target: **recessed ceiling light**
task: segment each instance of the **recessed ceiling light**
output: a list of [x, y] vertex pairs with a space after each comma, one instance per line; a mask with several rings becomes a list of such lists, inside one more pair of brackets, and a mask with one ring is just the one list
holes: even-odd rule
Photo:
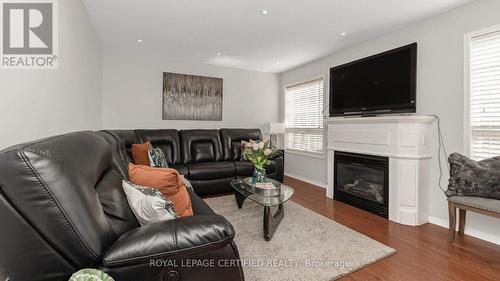
[[261, 13], [263, 15], [267, 15], [268, 14], [268, 10], [262, 10]]
[[140, 43], [142, 42], [142, 39], [138, 39], [137, 42]]
[[276, 65], [279, 65], [280, 63], [281, 62], [276, 62]]
[[222, 54], [223, 53], [219, 52], [215, 54], [218, 56], [221, 56]]
[[348, 35], [347, 34], [347, 32], [343, 32], [339, 35], [344, 36]]

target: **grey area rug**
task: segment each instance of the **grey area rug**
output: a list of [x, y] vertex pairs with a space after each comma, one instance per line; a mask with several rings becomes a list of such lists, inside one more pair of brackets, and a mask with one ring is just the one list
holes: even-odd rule
[[290, 201], [285, 204], [285, 215], [271, 241], [266, 242], [263, 237], [263, 207], [248, 199], [245, 202], [242, 209], [238, 209], [233, 195], [204, 199], [215, 212], [225, 217], [232, 223], [236, 232], [235, 240], [238, 247], [244, 268], [245, 281], [303, 280], [335, 280], [388, 256], [395, 254], [395, 250], [334, 221], [318, 214]]

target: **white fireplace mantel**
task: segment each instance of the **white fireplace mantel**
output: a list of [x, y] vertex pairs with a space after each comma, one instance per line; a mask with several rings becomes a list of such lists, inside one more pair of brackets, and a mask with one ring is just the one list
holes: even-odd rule
[[328, 123], [328, 186], [327, 197], [334, 198], [334, 151], [339, 151], [389, 157], [389, 220], [406, 225], [419, 225], [428, 222], [428, 193], [430, 189], [430, 162], [432, 155], [430, 148], [432, 125], [435, 117], [423, 115], [397, 115], [393, 116], [363, 117], [347, 117], [329, 118]]

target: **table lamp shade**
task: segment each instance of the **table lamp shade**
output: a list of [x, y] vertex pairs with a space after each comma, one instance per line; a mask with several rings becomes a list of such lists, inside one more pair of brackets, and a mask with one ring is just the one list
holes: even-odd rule
[[267, 124], [267, 133], [269, 133], [270, 139], [270, 144], [273, 146], [278, 146], [278, 135], [282, 135], [285, 134], [285, 124], [281, 123], [273, 123], [271, 122]]
[[285, 124], [281, 123], [270, 123], [272, 122], [268, 123], [268, 130], [269, 134], [284, 134], [285, 132]]

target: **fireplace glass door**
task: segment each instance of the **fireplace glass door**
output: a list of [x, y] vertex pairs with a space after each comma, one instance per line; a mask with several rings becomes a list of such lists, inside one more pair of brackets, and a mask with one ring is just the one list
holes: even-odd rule
[[335, 199], [382, 216], [387, 218], [388, 208], [388, 159], [385, 157], [339, 152], [335, 152], [335, 186], [334, 195]]

